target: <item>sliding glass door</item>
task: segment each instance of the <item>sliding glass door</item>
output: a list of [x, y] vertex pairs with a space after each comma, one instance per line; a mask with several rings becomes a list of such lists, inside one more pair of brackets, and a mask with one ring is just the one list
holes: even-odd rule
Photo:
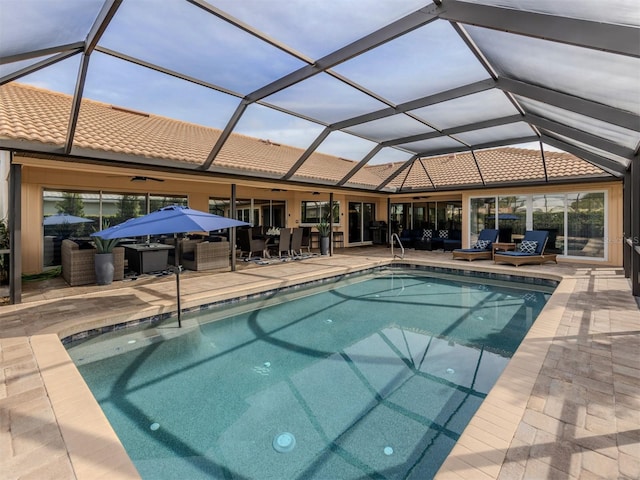
[[370, 228], [371, 222], [375, 220], [375, 204], [371, 203], [357, 202], [349, 202], [348, 244], [354, 244], [372, 241]]

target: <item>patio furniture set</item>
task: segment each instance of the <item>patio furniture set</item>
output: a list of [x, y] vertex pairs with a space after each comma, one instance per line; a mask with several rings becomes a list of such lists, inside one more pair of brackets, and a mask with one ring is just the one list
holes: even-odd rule
[[[138, 274], [149, 273], [166, 270], [169, 265], [175, 265], [175, 260], [173, 239], [164, 239], [164, 243], [149, 243], [127, 244], [113, 248], [114, 260], [114, 280], [124, 280], [126, 270]], [[182, 239], [179, 243], [180, 258], [179, 263], [186, 269], [196, 271], [225, 268], [229, 267], [229, 242], [225, 239], [211, 241], [204, 239]], [[91, 242], [64, 239], [61, 248], [62, 277], [71, 286], [87, 285], [96, 283], [95, 264], [96, 249]]]
[[289, 256], [302, 255], [303, 249], [310, 253], [311, 245], [311, 227], [283, 228], [268, 228], [257, 226], [259, 227], [241, 228], [237, 230], [237, 246], [241, 253], [241, 257], [250, 258], [256, 257], [267, 258], [271, 258], [272, 254], [278, 257]]
[[505, 263], [517, 266], [527, 264], [540, 264], [551, 261], [557, 263], [557, 254], [545, 253], [545, 249], [549, 236], [549, 232], [542, 230], [530, 230], [526, 232], [519, 243], [499, 241], [499, 231], [495, 229], [484, 229], [480, 233], [476, 242], [470, 249], [453, 249], [453, 259], [471, 260], [493, 259], [495, 263]]

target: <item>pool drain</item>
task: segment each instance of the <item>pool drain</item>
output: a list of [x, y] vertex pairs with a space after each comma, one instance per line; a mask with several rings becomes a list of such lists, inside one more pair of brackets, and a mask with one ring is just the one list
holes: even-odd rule
[[393, 448], [389, 446], [385, 446], [387, 447], [384, 447], [383, 452], [386, 456], [391, 456], [394, 452]]
[[451, 374], [455, 373], [455, 370], [452, 368], [447, 368], [446, 371], [446, 373]]
[[275, 436], [273, 442], [273, 447], [277, 452], [282, 453], [287, 453], [293, 450], [296, 444], [296, 441], [294, 435], [288, 432], [284, 432]]

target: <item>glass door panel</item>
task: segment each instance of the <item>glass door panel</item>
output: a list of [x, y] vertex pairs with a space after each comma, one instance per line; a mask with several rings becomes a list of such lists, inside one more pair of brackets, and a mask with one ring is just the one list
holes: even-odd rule
[[550, 195], [533, 195], [533, 230], [545, 230], [549, 231], [549, 237], [544, 252], [560, 254], [564, 254], [565, 246], [565, 194], [552, 194]]

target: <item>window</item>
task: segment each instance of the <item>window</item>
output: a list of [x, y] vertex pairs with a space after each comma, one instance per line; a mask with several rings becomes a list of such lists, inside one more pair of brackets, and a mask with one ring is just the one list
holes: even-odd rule
[[500, 231], [500, 240], [506, 242], [512, 242], [516, 238], [521, 238], [524, 234], [526, 230], [527, 220], [527, 208], [528, 196], [517, 195], [511, 196], [502, 196], [498, 197], [498, 214], [497, 224]]
[[157, 194], [108, 193], [97, 191], [87, 192], [43, 190], [43, 210], [45, 218], [60, 213], [64, 213], [85, 219], [87, 221], [72, 220], [79, 223], [58, 223], [52, 220], [43, 225], [43, 267], [56, 266], [61, 264], [60, 248], [62, 240], [66, 238], [89, 238], [90, 234], [105, 227], [117, 225], [129, 219], [144, 215], [165, 206], [175, 204], [188, 206], [188, 198], [184, 196], [165, 196]]
[[[566, 193], [506, 196], [494, 198], [470, 198], [471, 243], [477, 238], [477, 234], [484, 228], [498, 228], [500, 232], [500, 241], [506, 242], [517, 241], [527, 229], [548, 231], [549, 235], [545, 252], [568, 256], [601, 259], [606, 258], [605, 245], [606, 219], [606, 196], [604, 192], [574, 192]], [[498, 206], [497, 222], [495, 210], [496, 202]]]
[[544, 251], [551, 253], [566, 254], [564, 250], [565, 228], [565, 194], [551, 194], [547, 195], [533, 195], [533, 230], [549, 230], [549, 237]]
[[470, 208], [470, 230], [471, 242], [475, 243], [480, 232], [484, 229], [491, 229], [495, 228], [495, 218], [496, 200], [493, 196], [486, 198], [472, 198]]
[[[301, 201], [301, 223], [306, 224], [318, 224], [323, 220], [328, 222], [330, 217], [330, 202], [326, 201]], [[333, 224], [340, 224], [339, 207], [339, 202], [333, 202]]]

